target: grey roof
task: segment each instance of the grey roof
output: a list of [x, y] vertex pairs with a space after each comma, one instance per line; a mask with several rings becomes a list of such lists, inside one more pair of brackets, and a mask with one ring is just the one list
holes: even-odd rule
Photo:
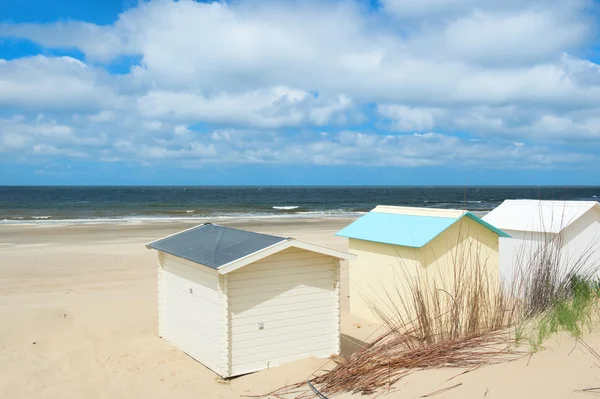
[[285, 240], [286, 238], [256, 233], [207, 223], [148, 244], [147, 248], [152, 248], [170, 254], [216, 269], [224, 265]]

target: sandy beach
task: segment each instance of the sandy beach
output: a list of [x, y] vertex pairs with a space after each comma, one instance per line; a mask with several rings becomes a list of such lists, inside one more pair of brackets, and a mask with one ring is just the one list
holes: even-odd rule
[[[322, 359], [307, 359], [223, 382], [211, 371], [157, 336], [156, 293], [156, 253], [145, 249], [144, 243], [191, 226], [187, 223], [160, 222], [86, 225], [0, 225], [0, 398], [175, 398], [233, 398], [270, 391], [288, 383], [305, 380], [309, 375], [329, 362]], [[576, 390], [600, 386], [600, 362], [566, 335], [549, 339], [543, 352], [511, 362], [482, 368], [463, 375], [456, 369], [432, 370], [416, 373], [400, 381], [388, 398], [416, 398], [446, 387], [463, 384], [435, 396], [441, 398], [559, 398], [592, 396]], [[343, 218], [323, 219], [283, 219], [226, 221], [221, 224], [266, 233], [288, 236], [347, 251], [347, 240], [332, 235], [352, 220]], [[342, 272], [342, 305], [343, 353], [347, 354], [376, 330], [377, 326], [350, 316], [347, 308], [348, 274], [347, 265]], [[591, 333], [585, 337], [586, 342], [600, 353], [600, 333]]]

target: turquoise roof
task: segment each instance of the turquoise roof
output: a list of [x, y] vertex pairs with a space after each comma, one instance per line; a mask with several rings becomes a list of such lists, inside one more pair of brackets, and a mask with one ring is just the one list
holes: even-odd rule
[[422, 247], [463, 217], [468, 217], [502, 237], [509, 237], [509, 235], [498, 229], [469, 212], [459, 217], [440, 217], [370, 212], [335, 234], [339, 236], [401, 246], [416, 247]]

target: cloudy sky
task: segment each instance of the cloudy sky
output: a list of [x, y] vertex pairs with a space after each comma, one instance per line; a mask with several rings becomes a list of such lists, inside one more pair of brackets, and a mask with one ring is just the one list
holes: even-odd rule
[[2, 0], [0, 7], [0, 184], [558, 184], [600, 184], [600, 56], [598, 52], [598, 6], [588, 0], [517, 0], [241, 1], [225, 2], [104, 0], [100, 1], [62, 0]]

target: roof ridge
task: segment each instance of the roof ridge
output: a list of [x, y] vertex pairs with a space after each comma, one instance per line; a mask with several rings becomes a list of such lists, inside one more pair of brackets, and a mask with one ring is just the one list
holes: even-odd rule
[[384, 205], [378, 205], [369, 212], [370, 213], [399, 214], [409, 216], [429, 217], [440, 218], [447, 218], [458, 219], [466, 214], [467, 210], [457, 209], [435, 208], [419, 207]]
[[145, 244], [146, 247], [159, 241], [181, 234], [185, 232], [191, 231], [198, 228], [204, 227], [207, 223], [201, 223], [203, 224], [196, 225], [192, 227], [170, 234], [164, 237], [162, 237], [152, 241]]
[[567, 206], [576, 206], [585, 204], [587, 205], [598, 204], [598, 201], [590, 200], [548, 200], [526, 199], [507, 199], [502, 202], [505, 203], [519, 203], [544, 204], [563, 204]]

